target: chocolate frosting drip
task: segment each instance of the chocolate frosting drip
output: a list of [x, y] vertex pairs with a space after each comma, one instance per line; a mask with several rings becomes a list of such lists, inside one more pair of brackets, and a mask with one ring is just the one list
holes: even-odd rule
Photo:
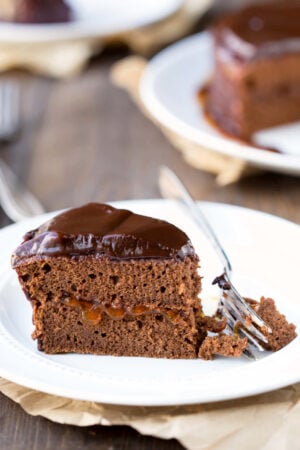
[[164, 221], [136, 214], [126, 210], [117, 209], [105, 204], [90, 203], [81, 207], [69, 210], [55, 217], [35, 230], [28, 232], [24, 238], [24, 242], [16, 249], [12, 261], [14, 267], [22, 259], [33, 256], [70, 256], [87, 255], [106, 256], [115, 259], [160, 258], [182, 258], [195, 255], [194, 249], [186, 234], [173, 225]]
[[288, 0], [290, 1], [275, 2], [254, 5], [227, 16], [219, 21], [214, 30], [218, 43], [231, 54], [230, 56], [243, 60], [249, 60], [264, 57], [279, 55], [283, 53], [300, 52], [300, 0]]

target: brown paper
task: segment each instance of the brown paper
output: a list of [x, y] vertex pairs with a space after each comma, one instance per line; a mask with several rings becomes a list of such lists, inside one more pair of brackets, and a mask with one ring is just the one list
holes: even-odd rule
[[132, 56], [122, 60], [114, 65], [111, 72], [111, 76], [112, 82], [123, 89], [127, 90], [142, 112], [156, 124], [171, 143], [176, 148], [181, 152], [184, 158], [189, 164], [198, 169], [212, 173], [216, 175], [216, 182], [221, 186], [227, 185], [236, 182], [246, 176], [261, 173], [258, 169], [253, 167], [243, 160], [220, 154], [211, 149], [193, 142], [177, 134], [173, 131], [165, 127], [157, 121], [145, 108], [141, 100], [139, 92], [139, 85], [141, 77], [146, 67], [147, 62], [143, 57]]
[[57, 44], [28, 44], [18, 45], [6, 43], [0, 43], [0, 72], [21, 67], [33, 72], [57, 78], [65, 78], [74, 76], [80, 73], [86, 65], [87, 62], [93, 54], [101, 50], [101, 45], [99, 42], [87, 41], [83, 42], [78, 41], [74, 42], [61, 42]]
[[130, 49], [143, 55], [148, 55], [162, 46], [187, 34], [212, 3], [213, 0], [185, 0], [182, 7], [175, 13], [166, 19], [149, 26], [105, 38], [91, 39], [85, 39], [78, 41], [71, 41], [52, 43], [26, 43], [20, 44], [0, 42], [0, 72], [14, 68], [22, 67], [34, 72], [59, 78], [70, 77], [78, 74], [82, 70], [93, 55], [100, 52], [104, 46], [117, 42], [125, 43]]
[[164, 20], [155, 24], [119, 35], [108, 39], [109, 44], [113, 40], [120, 40], [128, 45], [131, 50], [141, 55], [148, 56], [162, 47], [174, 41], [179, 39], [189, 33], [197, 23], [199, 19], [209, 8], [213, 4], [213, 0], [184, 0], [183, 6], [176, 13]]
[[0, 378], [0, 391], [13, 400], [21, 405], [26, 412], [34, 416], [39, 415], [59, 423], [81, 426], [102, 425], [129, 425], [141, 433], [165, 439], [176, 438], [187, 450], [198, 450], [202, 449], [217, 450], [298, 450], [300, 435], [299, 427], [300, 419], [300, 383], [273, 392], [238, 400], [198, 405], [170, 407], [134, 407], [110, 405], [72, 400], [39, 392], [18, 385]]

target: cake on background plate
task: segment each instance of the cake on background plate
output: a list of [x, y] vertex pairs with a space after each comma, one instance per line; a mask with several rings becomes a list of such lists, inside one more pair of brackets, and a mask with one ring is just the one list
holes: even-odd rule
[[261, 2], [221, 18], [212, 29], [214, 44], [215, 69], [205, 97], [205, 110], [208, 116], [223, 130], [233, 135], [243, 139], [249, 140], [254, 132], [262, 129], [300, 120], [300, 2], [296, 0]]
[[0, 21], [34, 24], [43, 23], [58, 23], [71, 21], [72, 16], [71, 9], [64, 0], [0, 0]]

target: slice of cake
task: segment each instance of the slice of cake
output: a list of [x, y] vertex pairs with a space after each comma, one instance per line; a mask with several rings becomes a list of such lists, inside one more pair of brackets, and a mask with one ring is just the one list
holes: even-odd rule
[[201, 281], [198, 272], [198, 258], [190, 241], [184, 232], [164, 221], [135, 214], [129, 211], [117, 209], [103, 204], [91, 203], [81, 207], [63, 212], [37, 229], [26, 234], [24, 241], [16, 250], [12, 258], [12, 266], [16, 270], [22, 287], [33, 308], [33, 322], [36, 327], [32, 337], [37, 340], [39, 350], [52, 354], [70, 352], [125, 356], [139, 356], [173, 358], [196, 358], [200, 343], [207, 333], [197, 326], [202, 311], [199, 297]]
[[224, 17], [212, 29], [214, 45], [215, 70], [207, 91], [205, 102], [206, 113], [224, 130], [235, 136], [248, 140], [255, 131], [265, 128], [300, 120], [300, 2], [296, 0], [275, 2], [258, 3]]
[[0, 20], [9, 22], [26, 23], [56, 23], [67, 22], [71, 20], [72, 16], [71, 10], [67, 3], [62, 0], [1, 0], [0, 5]]

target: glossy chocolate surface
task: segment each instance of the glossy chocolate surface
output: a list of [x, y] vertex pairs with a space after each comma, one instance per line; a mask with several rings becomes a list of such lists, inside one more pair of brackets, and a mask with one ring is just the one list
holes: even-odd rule
[[117, 209], [105, 204], [90, 203], [79, 208], [72, 209], [60, 214], [44, 224], [37, 229], [27, 233], [24, 238], [24, 242], [17, 248], [13, 256], [12, 263], [16, 265], [25, 258], [33, 256], [72, 256], [87, 255], [106, 256], [115, 259], [172, 258], [182, 259], [186, 256], [196, 255], [194, 249], [186, 234], [168, 222], [136, 214], [126, 210]]
[[229, 51], [234, 56], [243, 60], [253, 59], [270, 56], [275, 56], [284, 53], [300, 52], [300, 1], [295, 0], [280, 2], [269, 2], [265, 4], [257, 4], [227, 16], [220, 20], [215, 26], [214, 31], [218, 44]]

